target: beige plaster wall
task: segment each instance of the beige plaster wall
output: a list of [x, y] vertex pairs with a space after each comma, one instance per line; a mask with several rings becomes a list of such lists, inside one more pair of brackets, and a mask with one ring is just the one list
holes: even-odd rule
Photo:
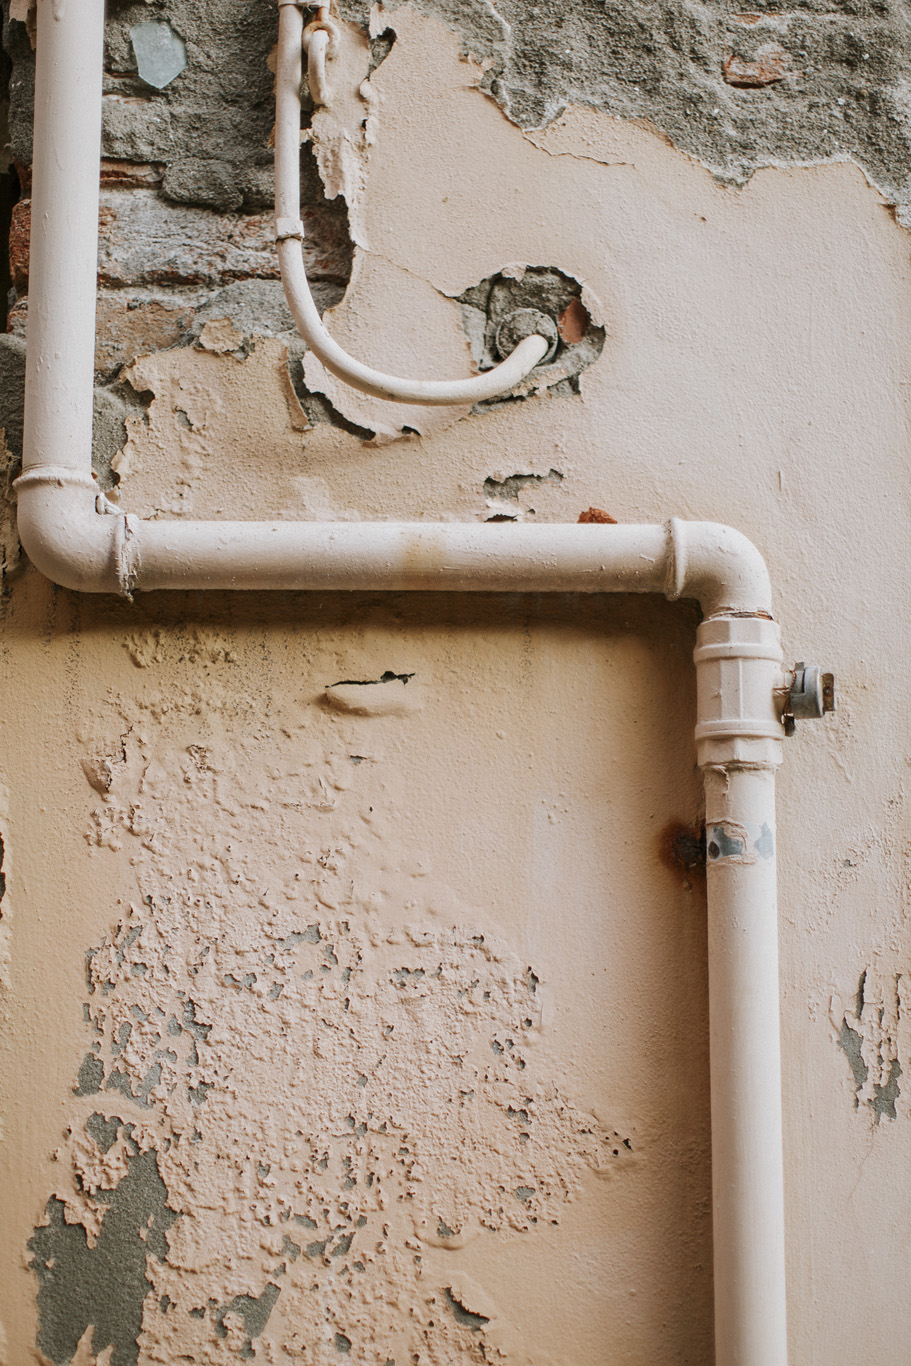
[[[4, 1204], [0, 1296], [6, 1366], [42, 1360], [28, 1242], [54, 1196], [66, 1227], [84, 1231], [86, 1280], [73, 1296], [79, 1362], [120, 1366], [121, 1346], [91, 1340], [102, 1257], [136, 1259], [152, 1288], [141, 1302], [136, 1361], [370, 1362], [502, 1361], [520, 1366], [701, 1366], [712, 1361], [704, 895], [698, 877], [665, 865], [662, 832], [701, 815], [692, 741], [692, 609], [629, 599], [153, 595], [129, 604], [57, 592], [25, 564], [8, 582], [2, 634]], [[321, 158], [339, 153], [358, 249], [351, 288], [329, 323], [364, 359], [443, 372], [468, 365], [453, 295], [511, 262], [556, 266], [578, 279], [609, 336], [578, 397], [541, 394], [476, 415], [385, 412], [385, 438], [369, 445], [328, 425], [308, 429], [285, 379], [282, 342], [264, 339], [242, 360], [225, 330], [136, 362], [134, 385], [156, 395], [119, 461], [122, 503], [143, 515], [486, 519], [485, 479], [558, 471], [563, 479], [524, 486], [513, 509], [520, 518], [568, 522], [593, 503], [625, 522], [687, 517], [731, 523], [755, 540], [770, 564], [787, 657], [819, 660], [837, 672], [840, 712], [789, 742], [780, 790], [782, 979], [790, 1320], [794, 1366], [832, 1366], [890, 1354], [909, 1336], [909, 1116], [902, 1082], [906, 1064], [908, 667], [909, 238], [853, 165], [760, 171], [743, 190], [726, 188], [647, 128], [574, 107], [543, 133], [523, 134], [483, 95], [449, 31], [405, 7], [396, 12], [397, 45], [372, 80], [368, 145], [357, 142], [364, 50], [348, 36], [339, 113], [314, 129]], [[149, 1181], [128, 1258], [104, 1215], [141, 1157]], [[326, 381], [324, 388], [351, 421], [376, 423], [376, 405]], [[107, 1151], [85, 1131], [91, 1115], [120, 1118]]]

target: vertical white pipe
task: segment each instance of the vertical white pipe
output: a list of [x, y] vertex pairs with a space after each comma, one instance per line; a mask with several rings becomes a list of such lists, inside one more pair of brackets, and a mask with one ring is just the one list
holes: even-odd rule
[[38, 0], [38, 27], [30, 257], [30, 279], [23, 465], [26, 469], [49, 461], [89, 473], [92, 430], [98, 223], [98, 198], [104, 22], [104, 0]]
[[[277, 55], [275, 147], [275, 211], [277, 220], [300, 220], [300, 136], [301, 132], [300, 89], [303, 76], [303, 57], [302, 42], [304, 26], [303, 14], [296, 4], [286, 3], [279, 7], [279, 39]], [[291, 243], [300, 251], [299, 244]]]
[[[787, 1366], [785, 1291], [781, 1088], [774, 805], [775, 780], [773, 769], [706, 769], [709, 926], [711, 1110], [712, 1114], [714, 1283], [717, 1366]], [[719, 850], [736, 848], [743, 828], [749, 864]]]
[[775, 692], [781, 685], [781, 656], [777, 626], [762, 618], [712, 618], [700, 625], [696, 651], [699, 761], [704, 773], [706, 800], [714, 1276], [716, 1366], [787, 1366], [787, 1348], [775, 825], [775, 769], [780, 762], [783, 732], [775, 705]]

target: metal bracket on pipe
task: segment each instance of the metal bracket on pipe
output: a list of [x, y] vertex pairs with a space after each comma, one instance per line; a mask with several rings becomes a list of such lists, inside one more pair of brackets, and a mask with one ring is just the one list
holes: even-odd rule
[[787, 676], [789, 683], [782, 719], [787, 737], [794, 735], [797, 720], [819, 719], [836, 710], [835, 680], [833, 672], [824, 672], [820, 666], [808, 665], [801, 660]]

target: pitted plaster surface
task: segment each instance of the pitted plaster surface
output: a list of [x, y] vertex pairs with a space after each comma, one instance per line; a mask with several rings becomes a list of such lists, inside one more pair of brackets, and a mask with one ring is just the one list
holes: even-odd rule
[[[134, 683], [97, 706], [79, 748], [77, 775], [88, 882], [100, 891], [121, 868], [134, 889], [118, 910], [99, 907], [100, 937], [87, 942], [77, 1058], [68, 1086], [69, 1133], [57, 1144], [29, 1252], [38, 1280], [38, 1344], [48, 1361], [64, 1366], [91, 1325], [93, 1353], [115, 1347], [109, 1365], [236, 1360], [333, 1362], [340, 1351], [365, 1362], [560, 1362], [561, 1337], [529, 1330], [490, 1259], [519, 1241], [565, 1237], [561, 1258], [589, 1242], [574, 1213], [608, 1205], [625, 1224], [620, 1186], [630, 1181], [652, 1199], [667, 1180], [664, 1161], [643, 1162], [640, 1137], [659, 1121], [635, 1105], [612, 1122], [610, 1097], [591, 1076], [598, 1040], [587, 1036], [591, 1005], [570, 1009], [543, 944], [579, 934], [581, 882], [564, 883], [566, 928], [523, 953], [528, 909], [501, 860], [476, 852], [468, 878], [459, 870], [463, 841], [419, 851], [413, 839], [460, 809], [419, 766], [427, 742], [452, 764], [478, 727], [497, 772], [522, 728], [497, 724], [500, 742], [466, 696], [455, 713], [440, 680], [441, 642], [476, 622], [492, 636], [464, 662], [483, 692], [516, 678], [565, 615], [542, 603], [527, 617], [501, 606], [493, 616], [467, 604], [433, 613], [432, 643], [420, 645], [405, 602], [386, 621], [408, 656], [397, 669], [370, 669], [385, 636], [355, 653], [330, 636], [311, 660], [321, 614], [308, 607], [296, 665], [297, 698], [243, 697], [243, 679], [257, 674], [255, 634], [188, 624], [137, 628], [125, 615], [117, 629], [121, 680]], [[132, 1227], [120, 1300], [101, 1303], [112, 1250]], [[578, 623], [585, 640], [627, 629], [601, 607]], [[130, 1194], [140, 1168], [154, 1178], [146, 1231], [134, 1223], [147, 1207]], [[518, 807], [502, 786], [520, 844], [531, 839], [530, 811]], [[556, 794], [532, 824], [560, 825], [568, 800]], [[341, 688], [380, 699], [356, 709], [326, 704]], [[423, 699], [415, 710], [382, 703], [389, 688]], [[381, 620], [347, 608], [370, 637]], [[702, 1048], [692, 1060], [697, 1088], [704, 1086]], [[493, 871], [492, 908], [476, 900]], [[161, 688], [176, 665], [185, 683]], [[594, 1351], [580, 1322], [579, 1351]], [[437, 817], [420, 808], [444, 801]]]

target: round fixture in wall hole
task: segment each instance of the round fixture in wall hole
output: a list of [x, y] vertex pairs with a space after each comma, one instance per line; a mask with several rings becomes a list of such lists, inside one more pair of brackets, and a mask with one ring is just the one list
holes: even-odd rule
[[554, 319], [539, 310], [530, 308], [522, 308], [509, 314], [500, 322], [495, 335], [495, 345], [498, 355], [505, 359], [523, 339], [535, 335], [539, 335], [549, 342], [549, 348], [538, 364], [543, 364], [551, 361], [556, 353], [559, 340], [558, 328]]

